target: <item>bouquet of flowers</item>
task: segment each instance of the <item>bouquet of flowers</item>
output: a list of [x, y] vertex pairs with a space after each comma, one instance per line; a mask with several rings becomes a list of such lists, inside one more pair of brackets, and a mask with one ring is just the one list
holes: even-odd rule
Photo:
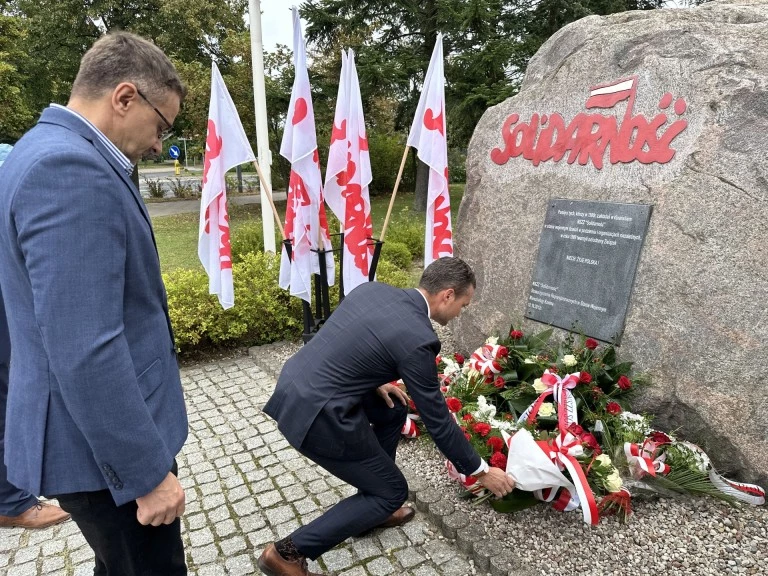
[[650, 428], [650, 417], [629, 412], [630, 399], [636, 390], [649, 382], [645, 375], [632, 373], [632, 362], [618, 362], [615, 348], [586, 337], [571, 334], [558, 344], [550, 344], [552, 329], [529, 335], [513, 326], [506, 338], [491, 337], [467, 358], [459, 354], [436, 358], [440, 382], [448, 408], [469, 441], [489, 465], [507, 470], [516, 480], [518, 489], [503, 499], [492, 501], [473, 477], [461, 475], [447, 462], [448, 473], [473, 497], [482, 497], [500, 511], [513, 511], [537, 501], [549, 502], [561, 512], [581, 508], [585, 523], [596, 524], [601, 514], [617, 513], [625, 520], [631, 512], [631, 498], [622, 478], [642, 479], [645, 483], [676, 492], [711, 495], [730, 501], [738, 500], [758, 505], [766, 501], [763, 488], [726, 480], [715, 471], [705, 453], [692, 444], [676, 441], [673, 437]]

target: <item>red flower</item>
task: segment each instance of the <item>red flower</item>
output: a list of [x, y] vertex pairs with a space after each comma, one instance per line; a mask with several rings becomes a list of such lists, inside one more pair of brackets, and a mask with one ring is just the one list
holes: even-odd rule
[[474, 419], [472, 415], [470, 414], [465, 414], [461, 419], [467, 422], [472, 422]]
[[464, 356], [458, 353], [455, 353], [454, 356], [455, 361], [460, 364], [463, 364], [465, 360]]
[[494, 453], [501, 451], [504, 445], [504, 442], [502, 438], [495, 436], [490, 438], [489, 438], [486, 444], [491, 447]]
[[593, 450], [600, 450], [600, 445], [599, 443], [593, 434], [589, 432], [585, 432], [585, 433], [581, 435], [581, 440], [583, 444], [584, 444]]
[[592, 377], [590, 373], [583, 371], [581, 371], [579, 377], [579, 382], [581, 383], [588, 384], [592, 382]]
[[580, 437], [584, 432], [584, 431], [583, 427], [578, 424], [574, 422], [569, 425], [567, 431], [578, 437]]
[[671, 444], [671, 438], [666, 434], [662, 432], [658, 431], [653, 431], [651, 435], [651, 440], [657, 444]]
[[621, 407], [618, 403], [614, 402], [609, 402], [606, 406], [606, 410], [609, 414], [613, 415], [617, 415], [621, 413], [622, 412], [622, 408]]
[[551, 373], [556, 374], [558, 373], [558, 369], [557, 366], [553, 365], [549, 367], [550, 374]]
[[473, 425], [472, 430], [483, 437], [487, 436], [490, 433], [491, 427], [489, 424], [482, 422], [478, 422]]
[[436, 358], [435, 363], [436, 361], [436, 365], [439, 365], [442, 360], [441, 356], [439, 355], [437, 355]]
[[632, 382], [627, 376], [623, 375], [621, 376], [620, 376], [617, 383], [618, 387], [622, 390], [629, 390], [632, 386]]
[[599, 345], [598, 341], [595, 341], [597, 340], [591, 338], [587, 338], [585, 342], [585, 346], [589, 349], [592, 350], [596, 349]]
[[507, 357], [509, 353], [507, 348], [503, 346], [500, 346], [497, 353], [497, 357], [499, 358], [503, 358]]
[[408, 401], [408, 405], [411, 411], [415, 413], [419, 412], [415, 404], [412, 399], [409, 399]]
[[470, 433], [466, 432], [464, 434], [466, 439], [469, 441], [471, 440], [471, 436]]
[[597, 398], [602, 395], [603, 395], [603, 393], [602, 389], [598, 386], [593, 386], [591, 390], [593, 397]]
[[510, 331], [509, 336], [512, 339], [517, 340], [523, 338], [523, 332], [518, 330], [514, 330]]
[[499, 389], [504, 387], [505, 385], [505, 381], [503, 377], [502, 376], [498, 376], [494, 381], [494, 386]]
[[456, 413], [462, 409], [462, 404], [460, 400], [454, 397], [450, 397], [446, 399], [446, 403], [450, 412]]
[[490, 466], [498, 468], [505, 470], [507, 463], [507, 456], [501, 452], [496, 452], [490, 457], [489, 462]]

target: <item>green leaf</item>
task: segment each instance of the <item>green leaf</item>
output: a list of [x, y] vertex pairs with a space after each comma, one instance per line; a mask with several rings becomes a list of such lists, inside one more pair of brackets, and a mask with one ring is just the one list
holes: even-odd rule
[[549, 328], [542, 331], [529, 337], [528, 342], [531, 350], [540, 350], [545, 347], [553, 333], [553, 329]]
[[515, 489], [513, 492], [502, 498], [490, 500], [491, 506], [497, 511], [503, 513], [511, 513], [530, 508], [540, 503], [540, 501], [535, 499], [531, 492], [527, 492]]

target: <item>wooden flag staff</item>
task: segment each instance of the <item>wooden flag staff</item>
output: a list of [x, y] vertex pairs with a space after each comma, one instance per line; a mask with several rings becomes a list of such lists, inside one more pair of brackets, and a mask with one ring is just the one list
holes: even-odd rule
[[396, 180], [389, 206], [382, 229], [379, 240], [383, 243], [386, 232], [398, 189], [404, 169], [405, 164], [407, 159], [407, 155], [410, 147], [406, 145]]
[[267, 184], [260, 167], [257, 161], [254, 159], [253, 164], [256, 169], [262, 187], [267, 197], [272, 208], [273, 214], [279, 228], [283, 240], [286, 240], [285, 232], [280, 218], [273, 200], [272, 192]]

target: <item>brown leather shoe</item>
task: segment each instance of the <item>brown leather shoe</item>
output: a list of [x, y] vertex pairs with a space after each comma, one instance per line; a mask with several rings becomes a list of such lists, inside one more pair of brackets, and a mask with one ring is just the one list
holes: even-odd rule
[[262, 573], [268, 576], [323, 576], [325, 575], [308, 571], [306, 558], [301, 558], [295, 561], [289, 561], [284, 559], [278, 552], [274, 543], [270, 543], [262, 553], [258, 561], [258, 566]]
[[377, 527], [380, 528], [385, 528], [401, 526], [413, 519], [415, 515], [415, 509], [408, 506], [403, 506], [396, 511], [386, 520]]
[[69, 519], [70, 515], [57, 506], [43, 502], [39, 502], [18, 516], [4, 516], [0, 515], [0, 527], [19, 527], [29, 529], [37, 529], [49, 527], [63, 522]]

